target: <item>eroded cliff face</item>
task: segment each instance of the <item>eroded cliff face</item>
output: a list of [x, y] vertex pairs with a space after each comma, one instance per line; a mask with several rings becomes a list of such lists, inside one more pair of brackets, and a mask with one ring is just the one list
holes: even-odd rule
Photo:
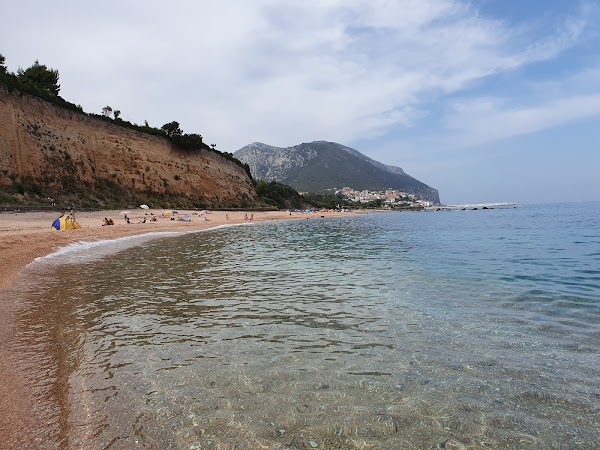
[[244, 202], [253, 202], [256, 198], [255, 190], [249, 177], [242, 167], [209, 150], [186, 152], [173, 147], [166, 139], [145, 134], [64, 109], [30, 96], [10, 93], [0, 87], [0, 187], [8, 187], [15, 183], [26, 183], [41, 186], [50, 195], [74, 189], [92, 190], [116, 183], [124, 187], [153, 195], [165, 194], [192, 197], [200, 204], [213, 205], [238, 205]]

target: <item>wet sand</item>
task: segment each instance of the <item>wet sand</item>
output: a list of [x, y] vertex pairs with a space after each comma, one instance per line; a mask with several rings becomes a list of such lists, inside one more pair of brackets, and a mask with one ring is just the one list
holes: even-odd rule
[[[244, 218], [253, 216], [253, 222], [307, 218], [331, 217], [350, 214], [336, 212], [290, 213], [283, 211], [249, 212], [209, 212], [203, 215], [199, 212], [178, 210], [179, 214], [174, 216], [175, 220], [162, 216], [163, 210], [137, 210], [128, 215], [131, 223], [127, 224], [121, 211], [101, 211], [76, 213], [76, 220], [81, 226], [80, 230], [51, 231], [51, 223], [59, 215], [55, 212], [8, 212], [0, 213], [0, 276], [0, 289], [7, 288], [24, 267], [35, 259], [53, 252], [59, 248], [74, 242], [110, 239], [153, 232], [172, 231], [188, 231], [212, 228], [220, 225], [250, 222]], [[105, 217], [113, 219], [115, 226], [101, 226]], [[185, 214], [189, 215], [191, 222], [179, 221]], [[148, 222], [152, 212], [157, 218], [157, 222]], [[140, 223], [144, 218], [148, 219], [146, 223]]]
[[[81, 228], [75, 230], [51, 231], [51, 223], [59, 215], [55, 212], [0, 212], [0, 302], [0, 379], [3, 385], [0, 397], [0, 448], [54, 448], [43, 430], [60, 426], [45, 423], [44, 412], [37, 409], [36, 401], [26, 381], [26, 375], [14, 352], [13, 337], [16, 331], [15, 317], [21, 306], [13, 290], [28, 283], [23, 277], [19, 277], [24, 268], [36, 258], [44, 256], [72, 243], [79, 242], [112, 239], [154, 232], [186, 232], [211, 228], [222, 225], [250, 222], [262, 222], [266, 221], [331, 217], [350, 214], [335, 212], [291, 213], [283, 211], [253, 212], [201, 212], [178, 210], [179, 214], [171, 217], [163, 217], [164, 210], [136, 210], [127, 215], [132, 223], [127, 224], [121, 211], [76, 212], [75, 217]], [[105, 217], [113, 219], [115, 225], [101, 226]], [[192, 222], [179, 221], [186, 213]], [[150, 222], [151, 213], [158, 218], [156, 222]], [[145, 217], [147, 223], [140, 223]]]

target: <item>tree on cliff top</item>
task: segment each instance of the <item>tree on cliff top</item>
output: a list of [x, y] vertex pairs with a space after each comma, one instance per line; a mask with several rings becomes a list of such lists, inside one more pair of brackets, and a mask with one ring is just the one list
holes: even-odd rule
[[175, 121], [165, 124], [161, 127], [166, 133], [168, 137], [178, 136], [183, 134], [183, 132], [179, 125], [178, 121]]
[[58, 84], [59, 74], [57, 70], [49, 69], [46, 65], [42, 65], [36, 60], [33, 65], [25, 70], [21, 69], [18, 70], [17, 75], [21, 82], [26, 85], [32, 85], [54, 96], [58, 96], [60, 89], [60, 85]]
[[0, 55], [0, 73], [4, 73], [8, 70], [7, 69], [5, 65], [5, 58], [1, 53]]

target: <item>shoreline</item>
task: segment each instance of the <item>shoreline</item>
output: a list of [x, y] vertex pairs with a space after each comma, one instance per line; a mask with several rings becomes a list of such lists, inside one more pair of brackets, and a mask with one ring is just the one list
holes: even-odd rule
[[[171, 217], [162, 217], [164, 210], [133, 210], [128, 216], [131, 222], [127, 224], [121, 211], [115, 210], [74, 213], [81, 228], [75, 230], [51, 231], [51, 223], [59, 215], [55, 212], [0, 212], [0, 258], [4, 263], [0, 268], [0, 290], [7, 289], [30, 263], [36, 259], [50, 254], [67, 245], [79, 242], [91, 242], [101, 240], [107, 240], [156, 232], [188, 232], [213, 228], [224, 225], [309, 218], [334, 217], [357, 213], [345, 213], [334, 211], [318, 211], [309, 213], [280, 211], [250, 211], [246, 212], [210, 211], [205, 213], [183, 210]], [[101, 226], [105, 217], [112, 219], [116, 225]], [[189, 216], [190, 222], [180, 221], [185, 215]], [[157, 218], [157, 222], [148, 222], [152, 216]], [[145, 217], [147, 222], [141, 223]]]
[[[3, 263], [0, 267], [0, 340], [3, 344], [0, 348], [0, 378], [4, 383], [4, 392], [0, 397], [0, 408], [3, 412], [0, 422], [0, 440], [6, 448], [40, 447], [52, 441], [59, 447], [61, 427], [32, 394], [28, 373], [31, 367], [46, 369], [47, 362], [23, 359], [19, 343], [14, 340], [19, 327], [17, 320], [20, 311], [27, 306], [22, 304], [19, 292], [30, 283], [26, 268], [38, 258], [45, 257], [73, 244], [108, 241], [150, 234], [149, 239], [159, 239], [172, 233], [184, 234], [212, 229], [229, 225], [240, 225], [246, 223], [325, 218], [353, 215], [357, 213], [330, 211], [302, 212], [268, 211], [229, 212], [223, 211], [202, 213], [182, 210], [171, 218], [162, 216], [165, 210], [136, 210], [127, 215], [132, 223], [127, 224], [120, 211], [75, 212], [76, 221], [82, 226], [79, 230], [51, 231], [51, 223], [60, 215], [55, 212], [0, 212], [0, 259]], [[105, 217], [113, 219], [115, 225], [101, 226]], [[191, 222], [176, 220], [188, 214]], [[150, 222], [151, 214], [158, 218], [156, 222]], [[140, 223], [146, 217], [146, 223]], [[93, 253], [94, 249], [87, 250]]]

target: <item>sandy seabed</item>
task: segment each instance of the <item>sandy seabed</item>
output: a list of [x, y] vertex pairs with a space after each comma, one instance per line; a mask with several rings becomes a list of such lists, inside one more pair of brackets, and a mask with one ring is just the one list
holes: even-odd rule
[[[136, 210], [129, 213], [130, 223], [126, 222], [121, 210], [111, 211], [75, 212], [75, 218], [82, 228], [73, 230], [53, 231], [50, 224], [58, 217], [58, 212], [0, 212], [0, 381], [2, 385], [0, 392], [0, 448], [37, 448], [43, 436], [31, 436], [41, 424], [35, 422], [35, 400], [31, 395], [23, 374], [16, 363], [10, 343], [16, 332], [15, 317], [18, 306], [18, 298], [10, 296], [10, 290], [25, 267], [37, 258], [47, 255], [71, 243], [111, 239], [157, 232], [187, 232], [212, 228], [222, 225], [296, 219], [316, 219], [350, 214], [330, 211], [308, 213], [279, 211], [241, 212], [210, 211], [206, 212], [178, 210], [178, 215], [166, 216], [163, 210]], [[104, 218], [112, 219], [115, 225], [103, 226]], [[187, 214], [191, 222], [178, 220]], [[153, 215], [158, 221], [150, 221]]]

